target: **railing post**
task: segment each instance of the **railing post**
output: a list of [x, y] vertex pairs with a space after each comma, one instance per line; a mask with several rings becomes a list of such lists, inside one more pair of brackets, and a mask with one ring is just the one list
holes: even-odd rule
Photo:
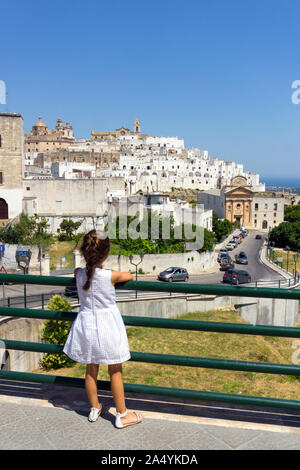
[[8, 297], [7, 300], [7, 306], [10, 307], [10, 297]]
[[42, 308], [44, 311], [44, 293], [42, 293]]

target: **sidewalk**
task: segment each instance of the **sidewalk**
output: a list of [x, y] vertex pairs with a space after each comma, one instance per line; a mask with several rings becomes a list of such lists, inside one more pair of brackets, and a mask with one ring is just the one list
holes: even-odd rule
[[126, 429], [119, 430], [114, 427], [114, 411], [112, 398], [110, 392], [100, 392], [99, 397], [105, 408], [102, 416], [96, 423], [89, 423], [87, 419], [89, 408], [84, 389], [44, 385], [33, 383], [0, 380], [0, 450], [109, 450], [113, 451], [126, 450], [162, 450], [167, 451], [188, 450], [295, 450], [300, 448], [300, 412], [258, 408], [207, 402], [200, 402], [131, 394], [126, 396], [128, 410], [140, 410], [144, 416], [144, 421], [136, 426], [132, 426]]

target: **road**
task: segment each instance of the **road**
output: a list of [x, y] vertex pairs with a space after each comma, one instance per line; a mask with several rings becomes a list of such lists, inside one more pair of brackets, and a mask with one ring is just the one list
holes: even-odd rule
[[[248, 259], [248, 265], [235, 265], [235, 269], [242, 269], [249, 272], [253, 281], [261, 280], [282, 279], [284, 278], [279, 274], [263, 264], [260, 260], [259, 253], [264, 241], [266, 235], [256, 231], [249, 231], [248, 236], [233, 250], [230, 253], [231, 258], [235, 260], [235, 255], [242, 251], [246, 252]], [[207, 284], [219, 284], [223, 278], [224, 272], [219, 270], [214, 273], [205, 273], [197, 275], [190, 275], [188, 282]], [[148, 280], [155, 281], [158, 279], [153, 276], [140, 276], [138, 280]], [[261, 241], [255, 238], [258, 233], [262, 235]], [[166, 266], [167, 269], [170, 266]]]
[[[245, 251], [248, 257], [249, 263], [247, 266], [239, 265], [235, 265], [236, 268], [244, 269], [249, 272], [253, 281], [260, 280], [283, 279], [278, 273], [261, 263], [259, 256], [259, 252], [262, 246], [266, 234], [262, 234], [262, 239], [258, 241], [255, 237], [260, 232], [250, 231], [248, 235], [237, 248], [230, 252], [230, 256], [234, 259], [235, 255], [241, 251]], [[219, 271], [217, 266], [217, 271], [214, 273], [205, 273], [197, 275], [190, 275], [189, 282], [207, 284], [219, 284], [223, 278], [224, 272]], [[63, 292], [65, 288], [58, 286], [46, 286], [32, 285], [28, 284], [26, 287], [26, 292], [27, 296], [37, 294], [53, 292]], [[24, 288], [23, 285], [7, 285], [4, 289], [0, 287], [0, 299], [3, 298], [3, 292], [5, 298], [23, 296], [24, 292]], [[159, 282], [155, 276], [148, 276], [144, 275], [138, 277], [138, 280], [153, 281]], [[132, 296], [136, 295], [134, 291], [122, 291], [118, 289], [117, 291], [117, 296], [122, 296], [127, 295]], [[139, 292], [139, 296], [144, 293]]]

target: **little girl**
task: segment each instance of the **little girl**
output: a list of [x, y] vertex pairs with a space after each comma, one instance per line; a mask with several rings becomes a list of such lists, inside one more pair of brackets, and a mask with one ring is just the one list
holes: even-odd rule
[[86, 268], [77, 268], [75, 272], [76, 282], [80, 303], [80, 309], [73, 323], [63, 350], [65, 354], [75, 361], [86, 364], [85, 386], [91, 408], [88, 419], [93, 422], [97, 420], [101, 413], [102, 407], [98, 400], [97, 385], [97, 377], [100, 364], [106, 364], [110, 375], [112, 392], [116, 408], [115, 427], [121, 428], [142, 422], [142, 414], [135, 412], [130, 413], [126, 410], [122, 377], [122, 363], [131, 359], [126, 331], [122, 317], [116, 304], [114, 284], [132, 280], [133, 276], [129, 273], [124, 273], [102, 268], [103, 263], [108, 256], [110, 247], [109, 237], [99, 238], [95, 229], [85, 235], [80, 249], [86, 261]]

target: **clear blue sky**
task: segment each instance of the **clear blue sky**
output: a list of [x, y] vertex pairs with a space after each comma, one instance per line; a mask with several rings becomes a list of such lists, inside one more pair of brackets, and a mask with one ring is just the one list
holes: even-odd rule
[[134, 119], [138, 116], [142, 125], [142, 131], [151, 135], [176, 136], [184, 139], [186, 148], [193, 146], [208, 150], [211, 156], [243, 163], [246, 168], [265, 176], [300, 177], [300, 106], [292, 103], [292, 81], [300, 79], [299, 0], [128, 0], [69, 0], [45, 2], [34, 0], [12, 0], [1, 4], [0, 80], [4, 80], [7, 87], [7, 104], [0, 106], [0, 111], [19, 112], [24, 116], [25, 132], [29, 131], [39, 115], [51, 129], [55, 126], [58, 117], [71, 122], [76, 138], [89, 137], [91, 130], [114, 130], [122, 125], [132, 128]]

